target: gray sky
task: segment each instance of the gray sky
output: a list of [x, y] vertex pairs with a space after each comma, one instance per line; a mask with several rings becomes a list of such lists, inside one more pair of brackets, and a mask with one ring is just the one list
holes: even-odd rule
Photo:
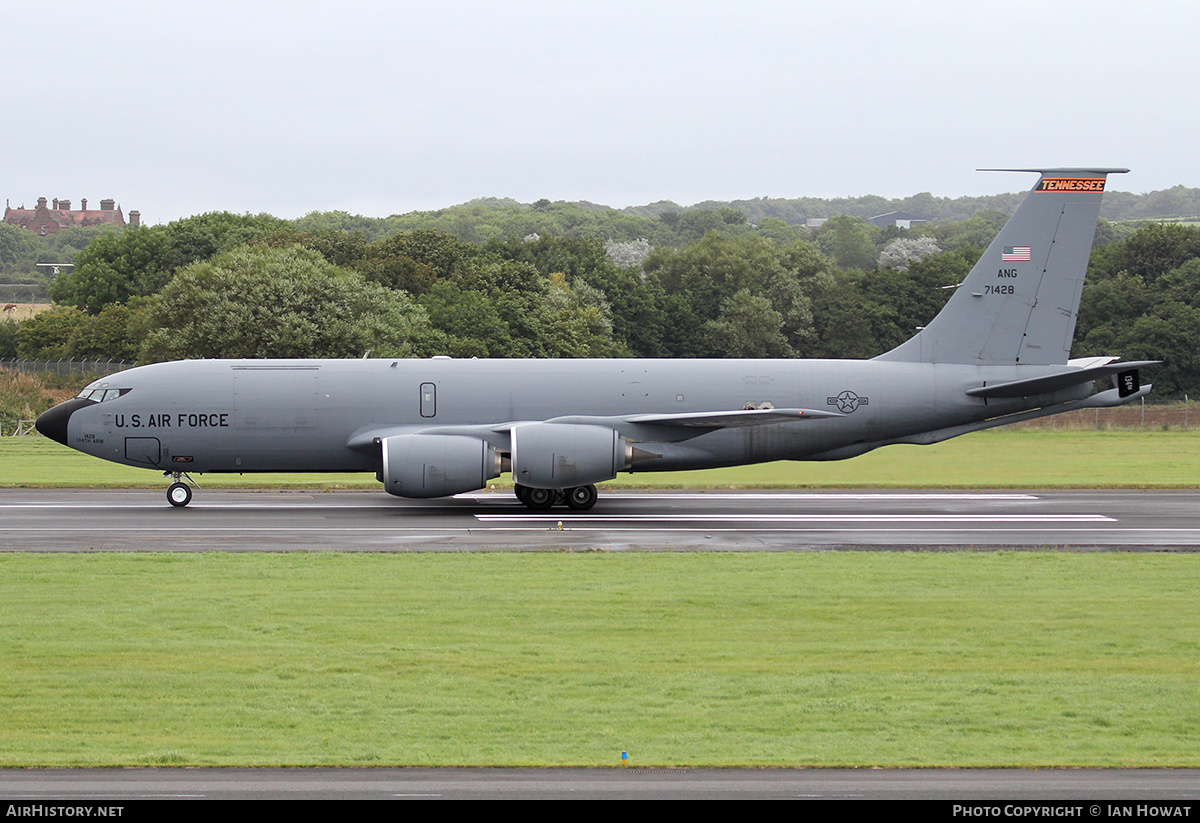
[[984, 194], [1027, 189], [1030, 175], [977, 173], [974, 168], [1095, 165], [1131, 167], [1112, 187], [1139, 192], [1200, 183], [1200, 123], [1194, 53], [1200, 6], [1186, 1], [1020, 0], [986, 4], [964, 0], [828, 0], [805, 2], [442, 0], [438, 2], [255, 2], [251, 0], [15, 3], [0, 4], [0, 53], [5, 65], [0, 193], [16, 207], [39, 197], [114, 199], [155, 223], [216, 209], [296, 217], [311, 211], [337, 209], [374, 216], [448, 206], [479, 197], [587, 200], [617, 207], [670, 199], [680, 203], [758, 197]]

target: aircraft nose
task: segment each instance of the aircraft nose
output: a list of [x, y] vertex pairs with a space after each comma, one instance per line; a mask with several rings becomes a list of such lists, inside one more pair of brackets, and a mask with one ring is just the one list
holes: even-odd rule
[[42, 435], [67, 446], [68, 424], [71, 414], [80, 408], [91, 405], [95, 402], [89, 399], [75, 398], [57, 405], [40, 415], [35, 422], [35, 427]]

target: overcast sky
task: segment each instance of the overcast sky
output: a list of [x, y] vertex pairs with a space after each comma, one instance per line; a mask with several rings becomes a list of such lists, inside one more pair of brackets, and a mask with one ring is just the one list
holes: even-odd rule
[[251, 0], [16, 3], [0, 3], [0, 54], [4, 71], [0, 192], [15, 208], [38, 198], [112, 198], [153, 224], [207, 211], [266, 212], [287, 218], [333, 209], [374, 216], [444, 207], [479, 197], [592, 201], [621, 208], [670, 198], [678, 203], [760, 197], [987, 194], [1028, 189], [1030, 175], [978, 173], [974, 169], [1096, 165], [1131, 167], [1112, 187], [1141, 193], [1180, 184], [1200, 188], [1200, 113], [1195, 55], [1200, 5], [1176, 0], [1008, 0], [1001, 4], [935, 0], [795, 0], [791, 2], [450, 0], [411, 2], [255, 2]]

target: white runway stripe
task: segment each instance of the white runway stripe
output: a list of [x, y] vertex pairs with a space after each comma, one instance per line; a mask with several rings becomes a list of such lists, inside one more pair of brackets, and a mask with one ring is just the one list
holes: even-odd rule
[[887, 522], [924, 523], [1060, 523], [1083, 522], [1114, 522], [1115, 518], [1094, 514], [1046, 514], [1042, 515], [1000, 514], [772, 514], [633, 514], [625, 515], [608, 513], [592, 515], [591, 514], [476, 514], [475, 518], [483, 522], [587, 522], [591, 521], [618, 522], [686, 522], [699, 521], [738, 522], [824, 522], [869, 523]]
[[[600, 500], [690, 500], [735, 501], [763, 500], [770, 501], [795, 500], [877, 500], [925, 501], [930, 500], [993, 501], [1006, 500], [1021, 501], [1038, 500], [1037, 494], [1022, 493], [872, 492], [771, 492], [659, 492], [607, 491], [600, 486]], [[482, 502], [499, 499], [503, 502], [508, 492], [498, 491], [494, 492], [472, 492], [455, 495], [455, 499], [467, 499]]]

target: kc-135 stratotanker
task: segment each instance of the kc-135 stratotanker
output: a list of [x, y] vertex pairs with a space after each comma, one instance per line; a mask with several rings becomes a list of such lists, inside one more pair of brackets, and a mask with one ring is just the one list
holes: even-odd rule
[[412, 498], [432, 498], [477, 490], [511, 470], [517, 497], [530, 509], [545, 510], [560, 502], [580, 511], [596, 504], [596, 485], [622, 472], [690, 470], [782, 460], [838, 460], [893, 444], [929, 444], [987, 428], [1071, 410], [1120, 405], [1149, 394], [1138, 371], [1159, 361], [1120, 362], [1111, 356], [1070, 359], [1070, 347], [1103, 190], [1112, 168], [1037, 169], [1039, 180], [937, 316], [905, 343], [870, 360], [511, 359], [189, 360], [140, 366], [94, 381], [75, 398], [46, 411], [35, 423], [40, 433], [74, 449], [118, 463], [158, 470], [174, 478], [166, 494], [171, 505], [186, 506], [192, 497], [190, 474], [270, 472], [373, 472], [389, 494]]

